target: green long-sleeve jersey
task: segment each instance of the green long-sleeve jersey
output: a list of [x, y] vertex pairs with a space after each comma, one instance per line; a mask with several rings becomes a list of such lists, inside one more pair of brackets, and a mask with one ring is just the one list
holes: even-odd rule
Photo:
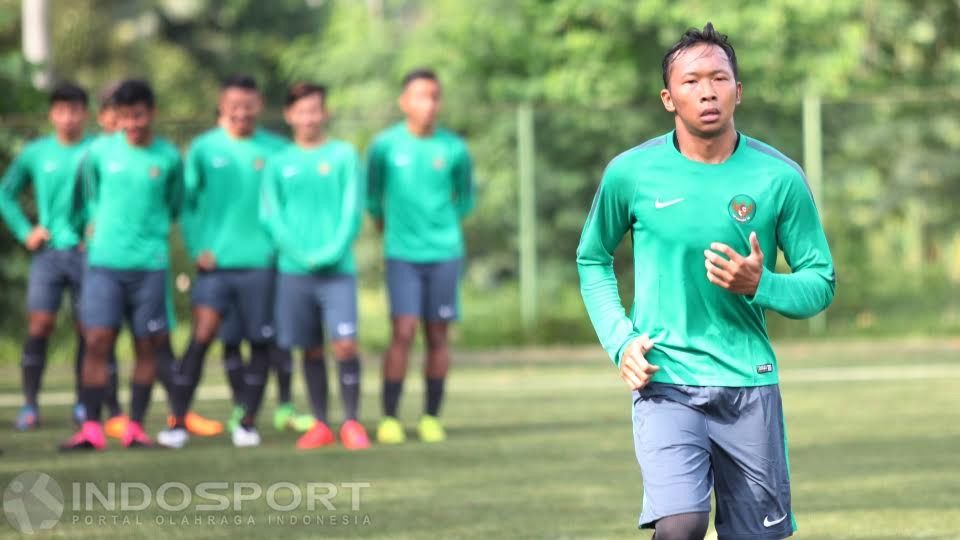
[[82, 218], [81, 207], [75, 203], [75, 181], [77, 168], [93, 137], [85, 137], [76, 143], [68, 145], [60, 143], [54, 134], [36, 140], [26, 146], [19, 156], [8, 167], [0, 183], [0, 214], [19, 241], [24, 242], [34, 226], [27, 217], [19, 203], [18, 196], [28, 185], [32, 184], [39, 225], [47, 229], [51, 237], [47, 245], [57, 249], [66, 249], [76, 246], [81, 240], [80, 222]]
[[356, 268], [352, 247], [361, 226], [363, 193], [360, 160], [353, 146], [341, 140], [329, 140], [314, 148], [302, 148], [294, 144], [270, 160], [263, 181], [260, 216], [263, 223], [279, 249], [279, 268], [281, 272], [299, 274], [318, 272], [338, 274], [355, 274]]
[[194, 139], [186, 156], [184, 169], [185, 202], [181, 228], [189, 254], [195, 259], [205, 250], [213, 253], [217, 268], [271, 268], [275, 261], [275, 248], [267, 233], [258, 220], [259, 200], [263, 172], [270, 158], [289, 144], [288, 140], [259, 128], [247, 138], [233, 138], [221, 127], [210, 130]]
[[157, 136], [145, 147], [131, 146], [122, 132], [98, 140], [84, 158], [82, 174], [92, 235], [89, 239], [88, 262], [90, 266], [136, 270], [165, 270], [169, 263], [168, 235], [171, 223], [176, 219], [181, 207], [183, 192], [183, 178], [182, 163], [178, 149], [166, 139]]
[[[646, 355], [649, 362], [660, 367], [651, 380], [658, 382], [702, 386], [755, 386], [778, 382], [777, 362], [766, 332], [765, 309], [770, 309], [792, 318], [810, 317], [826, 308], [832, 300], [836, 283], [833, 262], [815, 204], [800, 167], [770, 146], [741, 134], [735, 152], [722, 164], [707, 164], [690, 160], [678, 152], [672, 131], [621, 154], [607, 166], [587, 219], [577, 252], [582, 297], [603, 347], [618, 366], [624, 347], [639, 335], [648, 334], [656, 346]], [[749, 235], [755, 231], [764, 254], [764, 267], [757, 291], [752, 297], [734, 294], [707, 281], [704, 252], [714, 242], [725, 243], [744, 256], [750, 253]], [[631, 314], [626, 316], [620, 299], [613, 267], [613, 252], [628, 231], [632, 234], [635, 289]], [[779, 246], [793, 272], [785, 274], [774, 272]]]
[[367, 168], [367, 209], [374, 218], [384, 222], [384, 246], [386, 257], [413, 262], [435, 262], [462, 257], [465, 252], [461, 221], [474, 207], [472, 162], [466, 146], [462, 139], [448, 130], [437, 128], [429, 137], [418, 137], [410, 133], [405, 123], [398, 123], [377, 136], [369, 150]]

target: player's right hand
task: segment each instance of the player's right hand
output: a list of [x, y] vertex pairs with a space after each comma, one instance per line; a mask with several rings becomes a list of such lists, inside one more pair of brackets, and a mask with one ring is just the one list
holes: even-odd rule
[[653, 348], [654, 342], [645, 334], [630, 342], [622, 353], [619, 368], [620, 376], [631, 390], [639, 390], [647, 385], [655, 372], [661, 368], [647, 362], [645, 355]]
[[216, 267], [216, 261], [212, 251], [206, 250], [201, 252], [197, 259], [196, 263], [199, 270], [204, 271], [213, 271]]
[[25, 239], [25, 245], [29, 251], [35, 251], [41, 248], [44, 244], [50, 240], [50, 233], [43, 226], [37, 225], [31, 231]]
[[374, 222], [375, 227], [378, 233], [383, 234], [384, 230], [384, 220], [382, 219], [376, 219]]

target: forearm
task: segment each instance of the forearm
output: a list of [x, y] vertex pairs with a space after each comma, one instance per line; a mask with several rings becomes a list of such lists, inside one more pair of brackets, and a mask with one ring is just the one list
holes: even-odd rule
[[775, 311], [789, 318], [802, 319], [811, 317], [827, 308], [832, 301], [835, 290], [835, 281], [832, 270], [824, 269], [807, 268], [787, 274], [775, 273], [767, 268], [762, 272], [756, 293], [753, 297], [752, 301], [767, 309]]
[[625, 313], [620, 297], [612, 262], [606, 263], [587, 262], [578, 257], [578, 270], [580, 278], [580, 291], [590, 319], [603, 348], [607, 352], [614, 364], [619, 365], [621, 353], [626, 345], [640, 335], [635, 329], [632, 321]]

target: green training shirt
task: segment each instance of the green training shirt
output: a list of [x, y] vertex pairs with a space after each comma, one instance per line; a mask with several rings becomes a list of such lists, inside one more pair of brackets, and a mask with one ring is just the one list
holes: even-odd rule
[[92, 233], [88, 248], [88, 265], [118, 269], [145, 270], [161, 270], [168, 268], [169, 258], [168, 235], [171, 222], [176, 219], [181, 205], [183, 189], [182, 162], [177, 148], [167, 140], [156, 136], [148, 147], [136, 147], [129, 144], [122, 131], [99, 141], [84, 158], [83, 179], [89, 200], [87, 205]]
[[[688, 159], [673, 145], [673, 131], [623, 153], [608, 164], [583, 230], [577, 253], [581, 292], [591, 320], [603, 346], [617, 365], [625, 345], [645, 332], [657, 343], [645, 357], [660, 368], [651, 379], [656, 382], [701, 386], [759, 386], [778, 382], [777, 361], [766, 333], [765, 310], [770, 309], [792, 318], [808, 318], [828, 307], [834, 295], [835, 281], [833, 262], [815, 204], [800, 167], [767, 144], [741, 135], [734, 153], [722, 164], [706, 164]], [[749, 234], [756, 231], [765, 259], [759, 286], [753, 297], [734, 294], [707, 281], [704, 252], [714, 242], [725, 243], [745, 257], [750, 251]], [[632, 309], [627, 317], [621, 303], [613, 267], [613, 252], [628, 231], [632, 234], [635, 289]], [[775, 273], [778, 246], [782, 250], [793, 273]]]
[[369, 150], [367, 173], [368, 186], [367, 209], [375, 219], [384, 221], [384, 245], [386, 257], [413, 262], [435, 262], [458, 258], [464, 256], [464, 244], [460, 221], [473, 209], [474, 203], [471, 157], [463, 140], [448, 130], [437, 128], [429, 137], [417, 137], [410, 133], [404, 123], [399, 123], [379, 134]]
[[24, 242], [34, 226], [28, 219], [19, 203], [18, 196], [28, 185], [32, 183], [39, 225], [47, 229], [51, 237], [47, 245], [56, 249], [69, 249], [80, 243], [79, 208], [75, 204], [75, 185], [76, 171], [81, 158], [94, 138], [86, 136], [76, 143], [64, 146], [53, 134], [38, 139], [29, 144], [7, 169], [0, 184], [0, 213], [19, 241]]
[[263, 180], [261, 219], [279, 249], [279, 270], [285, 273], [303, 274], [318, 271], [337, 274], [356, 274], [356, 268], [352, 248], [360, 228], [362, 217], [362, 183], [359, 157], [353, 146], [346, 142], [330, 139], [318, 147], [307, 149], [292, 145], [269, 161]]
[[210, 130], [194, 139], [187, 154], [184, 167], [185, 203], [181, 226], [188, 252], [194, 260], [204, 251], [212, 251], [218, 268], [265, 268], [274, 266], [275, 249], [267, 233], [258, 221], [259, 201], [262, 174], [270, 157], [289, 144], [289, 140], [258, 128], [247, 138], [233, 138], [221, 127]]

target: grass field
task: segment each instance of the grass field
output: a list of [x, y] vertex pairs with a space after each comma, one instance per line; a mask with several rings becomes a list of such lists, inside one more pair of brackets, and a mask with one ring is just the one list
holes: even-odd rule
[[[460, 354], [444, 410], [451, 440], [439, 445], [409, 444], [354, 453], [335, 448], [306, 453], [294, 451], [294, 434], [279, 434], [264, 426], [264, 445], [256, 449], [234, 450], [226, 437], [193, 441], [186, 451], [124, 451], [115, 442], [107, 452], [67, 456], [54, 453], [54, 446], [71, 432], [68, 418], [71, 378], [65, 364], [50, 369], [42, 430], [26, 434], [0, 429], [0, 487], [25, 470], [50, 474], [62, 487], [67, 500], [61, 523], [48, 533], [55, 537], [158, 538], [348, 537], [449, 538], [460, 537], [649, 538], [650, 532], [636, 532], [635, 522], [642, 498], [642, 484], [633, 456], [629, 397], [598, 349]], [[960, 538], [960, 341], [844, 342], [779, 345], [793, 476], [793, 504], [800, 528], [797, 538], [854, 538], [859, 539]], [[155, 491], [165, 482], [182, 482], [191, 488], [202, 481], [271, 483], [288, 481], [304, 489], [310, 482], [367, 482], [355, 512], [347, 489], [332, 500], [337, 509], [308, 512], [305, 502], [293, 512], [272, 511], [264, 497], [244, 503], [240, 511], [197, 511], [193, 505], [216, 501], [195, 499], [187, 510], [172, 513], [154, 504], [142, 511], [74, 510], [72, 482], [94, 482], [105, 491], [107, 482], [143, 482]], [[223, 418], [228, 412], [218, 361], [210, 361], [198, 411]], [[17, 369], [0, 366], [0, 421], [9, 426], [19, 402]], [[368, 354], [363, 421], [373, 427], [379, 407], [376, 362]], [[422, 388], [415, 376], [409, 381], [401, 415], [412, 428], [422, 403]], [[160, 428], [163, 402], [154, 402], [148, 427], [152, 433]], [[269, 392], [263, 418], [265, 424], [273, 410], [273, 394]], [[175, 504], [183, 494], [168, 490], [165, 502]], [[277, 502], [288, 503], [291, 490], [277, 491]], [[3, 523], [0, 537], [16, 537], [15, 531]], [[295, 392], [303, 399], [301, 382], [295, 379]]]

